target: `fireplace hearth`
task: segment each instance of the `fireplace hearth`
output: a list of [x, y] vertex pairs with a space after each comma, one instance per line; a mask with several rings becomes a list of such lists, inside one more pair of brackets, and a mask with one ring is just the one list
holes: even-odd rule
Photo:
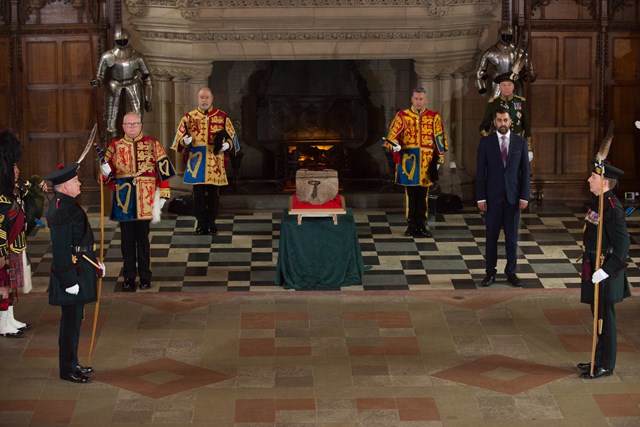
[[[352, 176], [353, 157], [378, 139], [372, 133], [370, 128], [372, 115], [378, 120], [379, 113], [372, 105], [368, 88], [355, 61], [284, 61], [272, 62], [256, 81], [251, 94], [243, 98], [243, 111], [255, 111], [254, 115], [244, 114], [244, 120], [253, 120], [256, 126], [245, 126], [245, 129], [255, 129], [255, 135], [244, 135], [245, 141], [253, 141], [256, 148], [268, 152], [271, 163], [267, 168], [280, 190], [291, 191], [295, 190], [295, 175], [297, 170], [302, 168], [315, 170], [336, 169], [341, 180]], [[375, 124], [377, 134], [385, 122]]]

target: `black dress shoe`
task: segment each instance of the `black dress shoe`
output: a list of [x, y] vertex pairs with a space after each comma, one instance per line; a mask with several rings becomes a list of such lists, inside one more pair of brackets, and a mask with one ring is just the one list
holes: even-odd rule
[[218, 231], [216, 226], [211, 226], [209, 229], [209, 233], [211, 236], [215, 236], [217, 235]]
[[9, 333], [0, 334], [0, 336], [3, 336], [9, 338], [23, 338], [27, 336], [20, 330], [16, 331], [18, 332], [13, 333], [9, 332]]
[[409, 225], [405, 231], [404, 234], [404, 236], [410, 237], [415, 235], [416, 230], [415, 226], [411, 225]]
[[91, 381], [92, 380], [88, 377], [80, 373], [76, 372], [77, 373], [73, 373], [61, 374], [60, 377], [62, 380], [69, 381], [75, 383], [87, 383]]
[[125, 280], [122, 287], [123, 292], [135, 292], [136, 288], [136, 284], [134, 279], [125, 279]]
[[208, 230], [206, 228], [202, 227], [197, 227], [194, 233], [196, 235], [204, 235], [208, 234]]
[[424, 237], [428, 238], [432, 237], [432, 234], [428, 228], [424, 227], [421, 227], [417, 228], [413, 235], [415, 237]]
[[25, 326], [17, 328], [19, 331], [23, 332], [30, 329], [31, 327], [31, 325], [27, 323], [26, 325], [25, 323]]
[[520, 278], [514, 273], [510, 273], [512, 274], [507, 274], [507, 281], [516, 287], [522, 287], [522, 282]]
[[77, 365], [75, 369], [75, 373], [78, 374], [85, 376], [94, 372], [94, 368], [87, 366], [88, 367], [84, 367], [80, 365]]
[[146, 281], [141, 281], [139, 287], [141, 290], [145, 290], [150, 289], [151, 285], [150, 282]]
[[593, 374], [592, 376], [589, 371], [581, 373], [581, 378], [583, 379], [594, 379], [602, 377], [609, 376], [613, 374], [613, 370], [611, 369], [604, 368], [600, 367], [595, 367]]
[[486, 275], [481, 282], [481, 286], [485, 287], [489, 286], [494, 283], [495, 283], [495, 274], [488, 274], [490, 275]]
[[580, 370], [585, 371], [590, 371], [591, 365], [590, 361], [586, 363], [579, 363], [575, 366]]

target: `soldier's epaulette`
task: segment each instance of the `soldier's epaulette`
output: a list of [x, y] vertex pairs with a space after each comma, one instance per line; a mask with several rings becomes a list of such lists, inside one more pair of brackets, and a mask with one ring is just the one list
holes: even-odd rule
[[497, 99], [499, 99], [499, 97], [496, 97], [489, 99], [488, 103], [492, 103], [493, 102]]
[[514, 95], [514, 98], [517, 98], [522, 101], [526, 101], [527, 100], [523, 97], [518, 95]]
[[12, 200], [6, 196], [4, 195], [0, 195], [0, 203], [5, 204], [12, 204]]

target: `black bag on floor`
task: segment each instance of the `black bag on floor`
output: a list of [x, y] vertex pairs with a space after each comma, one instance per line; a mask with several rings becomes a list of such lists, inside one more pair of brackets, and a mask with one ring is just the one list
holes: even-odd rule
[[168, 211], [180, 215], [187, 215], [194, 216], [194, 201], [192, 195], [182, 195], [184, 196], [179, 196], [171, 200], [169, 203]]

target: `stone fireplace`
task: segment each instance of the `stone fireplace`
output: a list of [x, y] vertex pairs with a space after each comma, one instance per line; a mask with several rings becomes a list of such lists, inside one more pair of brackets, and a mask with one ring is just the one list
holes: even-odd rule
[[197, 90], [203, 86], [210, 86], [214, 93], [214, 104], [229, 113], [239, 127], [244, 151], [239, 174], [243, 179], [272, 181], [284, 189], [290, 187], [296, 169], [302, 167], [331, 167], [340, 170], [341, 181], [383, 179], [388, 173], [387, 159], [377, 143], [397, 108], [407, 108], [412, 87], [423, 86], [427, 91], [429, 108], [440, 112], [448, 135], [450, 148], [446, 164], [454, 160], [459, 170], [464, 172], [465, 164], [473, 162], [475, 147], [466, 147], [463, 141], [470, 138], [477, 142], [477, 104], [482, 106], [483, 99], [476, 94], [470, 79], [481, 42], [489, 36], [492, 40], [499, 22], [499, 0], [371, 0], [366, 2], [301, 0], [274, 3], [267, 0], [186, 0], [124, 0], [123, 24], [132, 32], [132, 46], [144, 53], [150, 63], [158, 93], [153, 113], [146, 117], [145, 129], [166, 141], [171, 141], [179, 117], [194, 106]]
[[295, 186], [295, 173], [299, 168], [316, 169], [337, 169], [341, 182], [352, 177], [350, 165], [352, 154], [364, 149], [372, 140], [369, 123], [371, 116], [375, 122], [376, 110], [371, 104], [369, 91], [358, 66], [354, 61], [272, 61], [247, 89], [247, 93], [242, 99], [243, 123], [255, 123], [254, 127], [248, 126], [243, 134], [243, 140], [258, 150], [262, 150], [271, 161], [260, 174], [262, 178], [274, 178], [278, 188], [292, 190]]

